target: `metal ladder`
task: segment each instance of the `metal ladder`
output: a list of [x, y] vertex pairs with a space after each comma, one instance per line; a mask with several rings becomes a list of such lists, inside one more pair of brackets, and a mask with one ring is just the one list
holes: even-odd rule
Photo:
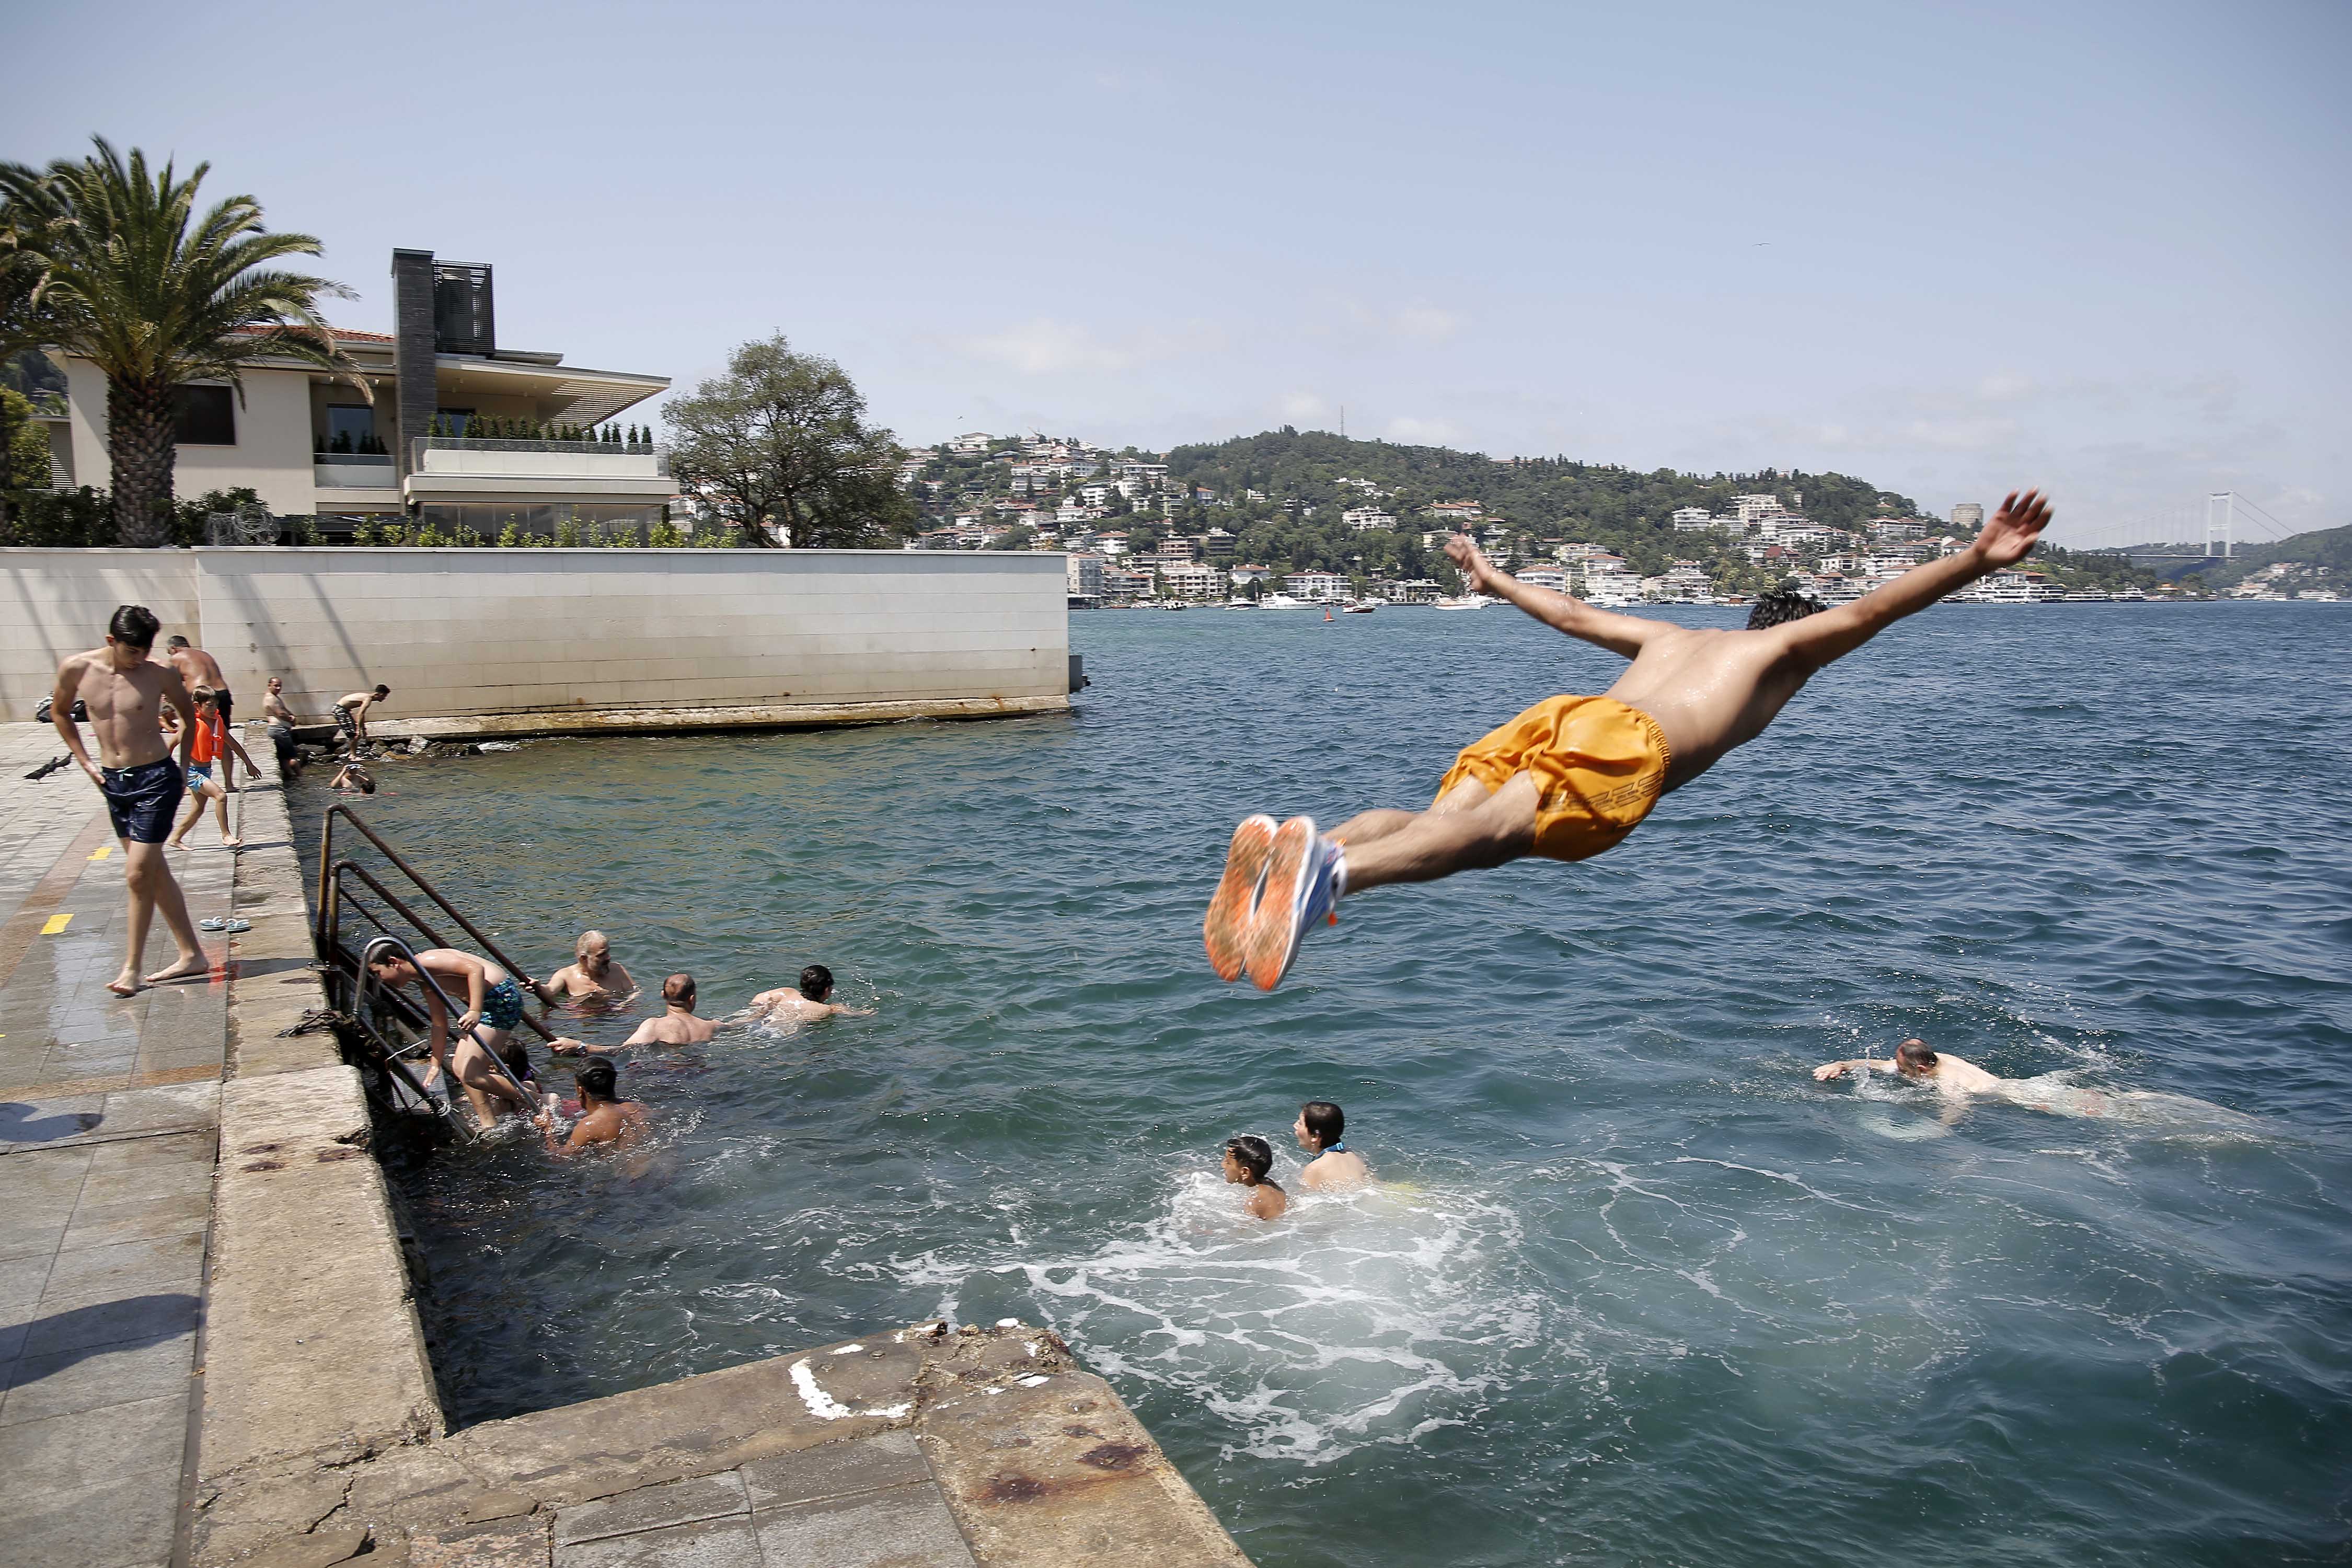
[[[551, 995], [344, 803], [331, 805], [322, 820], [313, 939], [332, 1004], [355, 1022], [361, 1053], [383, 1077], [379, 1103], [396, 1114], [424, 1113], [455, 1120], [457, 1093], [442, 1101], [428, 1094], [410, 1066], [426, 1047], [422, 1037], [403, 1043], [384, 1027], [385, 1014], [421, 1036], [431, 1027], [425, 1003], [375, 979], [368, 963], [381, 953], [407, 959], [454, 1021], [465, 1013], [429, 973], [415, 963], [416, 946], [351, 886], [356, 883], [429, 947], [451, 946], [436, 929], [365, 866], [334, 856], [335, 822], [339, 816], [376, 849], [407, 881], [545, 1005], [553, 1004]], [[535, 1097], [497, 1052], [487, 1053], [499, 1073], [526, 1102]], [[344, 916], [354, 915], [375, 931], [355, 950], [345, 941]], [[538, 1019], [526, 1013], [522, 1021], [547, 1041], [557, 1037]]]

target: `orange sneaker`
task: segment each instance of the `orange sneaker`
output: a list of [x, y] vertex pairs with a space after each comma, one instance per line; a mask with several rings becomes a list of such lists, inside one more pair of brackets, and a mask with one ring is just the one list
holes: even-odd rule
[[1336, 907], [1341, 888], [1341, 846], [1319, 835], [1312, 818], [1302, 816], [1285, 821], [1276, 831], [1255, 918], [1250, 928], [1244, 965], [1254, 985], [1271, 992], [1287, 973], [1305, 930], [1319, 919], [1336, 926]]
[[1259, 888], [1264, 879], [1277, 825], [1272, 816], [1257, 813], [1244, 819], [1234, 831], [1223, 874], [1209, 905], [1203, 923], [1204, 943], [1211, 963], [1222, 981], [1232, 982], [1243, 973], [1248, 941], [1257, 914]]

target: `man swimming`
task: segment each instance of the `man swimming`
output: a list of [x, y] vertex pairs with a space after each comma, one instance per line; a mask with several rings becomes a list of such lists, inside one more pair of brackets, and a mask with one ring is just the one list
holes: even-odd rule
[[2012, 1080], [2000, 1079], [1954, 1055], [1937, 1052], [1915, 1037], [1901, 1042], [1892, 1058], [1858, 1058], [1828, 1062], [1813, 1069], [1815, 1080], [1826, 1082], [1855, 1070], [1895, 1073], [1911, 1081], [1930, 1084], [1945, 1096], [1957, 1097], [1999, 1091]]
[[576, 941], [574, 963], [557, 971], [545, 984], [550, 997], [618, 1005], [637, 994], [638, 988], [624, 966], [613, 959], [606, 933], [593, 930], [583, 932]]
[[693, 975], [683, 972], [667, 976], [663, 984], [665, 1014], [643, 1020], [622, 1047], [595, 1046], [566, 1037], [551, 1042], [551, 1049], [560, 1055], [603, 1055], [631, 1047], [652, 1045], [678, 1046], [705, 1043], [713, 1037], [719, 1026], [715, 1020], [696, 1016], [697, 987]]
[[[52, 693], [51, 721], [72, 756], [104, 798], [113, 829], [124, 854], [128, 918], [126, 963], [107, 989], [121, 996], [133, 995], [141, 986], [209, 975], [211, 967], [163, 849], [184, 789], [188, 758], [194, 736], [194, 710], [184, 681], [173, 667], [149, 658], [160, 620], [144, 605], [123, 605], [114, 612], [102, 647], [61, 660]], [[179, 951], [176, 962], [153, 973], [141, 974], [152, 918], [160, 910]], [[100, 764], [93, 764], [73, 713], [79, 703], [98, 742]], [[161, 728], [165, 710], [177, 712], [182, 725], [176, 758]]]
[[1287, 1195], [1269, 1176], [1273, 1157], [1270, 1144], [1256, 1135], [1239, 1135], [1228, 1140], [1223, 1148], [1223, 1174], [1227, 1184], [1242, 1184], [1249, 1189], [1244, 1209], [1254, 1217], [1263, 1220], [1279, 1218], [1286, 1210]]
[[742, 1016], [749, 1021], [808, 1022], [830, 1016], [861, 1017], [873, 1016], [873, 1009], [858, 1009], [832, 1002], [835, 980], [829, 969], [822, 964], [810, 964], [802, 971], [796, 989], [778, 988], [755, 995]]
[[1299, 1176], [1303, 1186], [1326, 1191], [1346, 1190], [1365, 1184], [1370, 1179], [1368, 1165], [1360, 1155], [1347, 1149], [1344, 1140], [1344, 1114], [1338, 1103], [1316, 1100], [1304, 1103], [1292, 1129], [1296, 1141], [1311, 1157]]
[[609, 1061], [593, 1061], [576, 1069], [575, 1081], [583, 1113], [560, 1140], [551, 1114], [543, 1110], [533, 1121], [545, 1130], [550, 1152], [567, 1154], [597, 1144], [614, 1143], [625, 1148], [639, 1141], [647, 1130], [647, 1120], [641, 1104], [618, 1097], [616, 1071]]
[[1325, 837], [1309, 817], [1247, 816], [1234, 832], [1223, 877], [1202, 922], [1212, 967], [1228, 982], [1246, 973], [1258, 988], [1271, 991], [1287, 973], [1306, 928], [1322, 919], [1337, 924], [1336, 905], [1349, 892], [1498, 866], [1532, 854], [1571, 862], [1607, 851], [1640, 825], [1663, 794], [1682, 787], [1763, 730], [1811, 676], [1899, 620], [2029, 553], [2053, 515], [2042, 495], [2012, 492], [1969, 548], [1915, 568], [1853, 603], [1829, 609], [1790, 595], [1759, 600], [1747, 630], [1696, 629], [1598, 609], [1576, 598], [1528, 584], [1492, 567], [1468, 536], [1455, 535], [1445, 546], [1473, 588], [1505, 598], [1557, 629], [1633, 659], [1605, 696], [1558, 696], [1538, 704], [1462, 751], [1424, 812], [1378, 808], [1357, 815]]
[[2062, 1116], [2101, 1119], [2146, 1126], [2168, 1125], [2178, 1129], [2211, 1132], [2242, 1132], [2259, 1130], [2259, 1122], [2209, 1101], [2160, 1091], [2090, 1089], [2069, 1083], [2058, 1073], [2026, 1079], [2000, 1078], [1948, 1052], [1938, 1052], [1916, 1037], [1900, 1043], [1892, 1058], [1858, 1058], [1829, 1062], [1812, 1069], [1815, 1080], [1827, 1082], [1858, 1071], [1884, 1072], [1935, 1088], [1947, 1102], [1948, 1114], [1976, 1095], [1990, 1095], [2023, 1108]]
[[[531, 1077], [528, 1055], [511, 1037], [525, 1011], [521, 991], [510, 974], [489, 960], [457, 950], [436, 948], [416, 952], [415, 965], [394, 952], [369, 965], [378, 981], [397, 987], [419, 985], [428, 1008], [433, 1066], [425, 1079], [427, 1089], [445, 1069], [465, 1091], [483, 1129], [489, 1129], [507, 1109], [528, 1115], [533, 1107], [529, 1092], [509, 1079], [527, 1080]], [[445, 987], [463, 990], [466, 1012], [455, 1022], [456, 1049], [450, 1051], [451, 1025], [440, 993]], [[420, 984], [419, 968], [431, 974], [436, 984]], [[488, 1058], [493, 1052], [507, 1069], [503, 1074]]]

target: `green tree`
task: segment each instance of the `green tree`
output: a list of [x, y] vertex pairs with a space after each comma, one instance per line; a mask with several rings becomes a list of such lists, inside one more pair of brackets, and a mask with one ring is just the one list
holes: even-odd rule
[[7, 515], [15, 516], [18, 509], [17, 492], [48, 489], [52, 479], [50, 446], [45, 427], [33, 418], [34, 409], [29, 398], [12, 389], [0, 387], [0, 497], [5, 495]]
[[210, 167], [201, 163], [183, 181], [169, 162], [151, 177], [144, 153], [134, 148], [126, 160], [100, 137], [94, 154], [80, 161], [57, 160], [43, 169], [0, 163], [0, 332], [28, 338], [91, 361], [108, 379], [108, 437], [117, 540], [127, 547], [163, 544], [170, 533], [177, 389], [193, 380], [224, 379], [243, 397], [242, 371], [261, 360], [292, 358], [344, 374], [372, 400], [366, 383], [337, 348], [318, 305], [349, 291], [328, 279], [277, 268], [288, 257], [318, 255], [321, 246], [310, 235], [268, 232], [257, 200], [235, 195], [197, 216], [194, 197]]
[[917, 531], [919, 513], [895, 479], [905, 453], [890, 431], [867, 424], [865, 400], [838, 363], [797, 352], [780, 335], [738, 347], [725, 372], [667, 407], [673, 471], [680, 482], [723, 504], [748, 544], [768, 545], [770, 524], [793, 547], [849, 547], [885, 543]]

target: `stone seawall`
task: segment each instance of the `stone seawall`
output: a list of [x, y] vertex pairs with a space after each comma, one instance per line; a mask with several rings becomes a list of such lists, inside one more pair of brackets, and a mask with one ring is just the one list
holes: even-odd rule
[[374, 717], [388, 735], [521, 733], [873, 721], [905, 716], [965, 717], [1066, 708], [1070, 682], [1065, 563], [1060, 554], [869, 551], [379, 549], [257, 547], [172, 551], [0, 549], [0, 713], [28, 720], [65, 654], [97, 645], [116, 604], [141, 602], [219, 659], [247, 717], [257, 713], [267, 677], [280, 676], [296, 715], [323, 721], [338, 696], [381, 682], [394, 693]]

